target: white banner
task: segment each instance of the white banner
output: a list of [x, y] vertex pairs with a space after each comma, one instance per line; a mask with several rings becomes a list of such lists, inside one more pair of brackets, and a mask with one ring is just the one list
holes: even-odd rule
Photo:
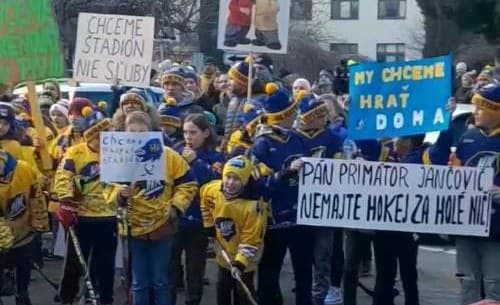
[[489, 192], [493, 185], [493, 168], [484, 168], [433, 166], [414, 164], [408, 164], [373, 162], [358, 160], [341, 160], [304, 158], [304, 167], [299, 176], [299, 190], [297, 224], [362, 229], [478, 236], [489, 236], [491, 206], [491, 196]]
[[79, 13], [78, 26], [74, 61], [73, 66], [73, 80], [87, 82], [100, 82], [112, 84], [119, 80], [121, 85], [140, 87], [148, 87], [150, 83], [150, 75], [153, 50], [154, 28], [154, 17], [149, 17]]
[[283, 54], [287, 53], [289, 22], [290, 24], [290, 0], [261, 0], [249, 1], [227, 0], [219, 0], [219, 9], [218, 36], [217, 43], [218, 49], [247, 53], [251, 52], [260, 53], [278, 53]]
[[102, 132], [100, 135], [100, 163], [101, 173], [100, 177], [102, 182], [120, 182], [153, 181], [162, 181], [166, 178], [164, 153], [163, 144], [163, 136], [161, 132]]

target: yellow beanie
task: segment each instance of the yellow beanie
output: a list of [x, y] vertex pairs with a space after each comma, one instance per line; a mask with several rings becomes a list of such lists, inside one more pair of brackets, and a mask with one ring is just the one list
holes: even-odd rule
[[223, 180], [230, 172], [238, 177], [239, 177], [243, 184], [243, 186], [247, 184], [249, 179], [252, 172], [252, 168], [251, 163], [249, 159], [243, 156], [238, 156], [231, 159], [224, 165], [223, 172]]

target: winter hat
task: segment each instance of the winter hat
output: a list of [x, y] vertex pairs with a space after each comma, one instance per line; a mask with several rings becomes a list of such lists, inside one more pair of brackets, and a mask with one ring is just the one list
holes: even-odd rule
[[302, 121], [306, 122], [311, 122], [317, 119], [325, 118], [329, 114], [325, 103], [315, 98], [314, 95], [307, 95], [300, 99], [298, 108], [299, 110], [299, 116]]
[[67, 118], [68, 118], [68, 108], [62, 105], [63, 104], [55, 103], [57, 104], [53, 104], [50, 108], [49, 113], [52, 115], [53, 112], [57, 111], [61, 113], [61, 114]]
[[110, 119], [105, 118], [103, 114], [99, 110], [96, 106], [87, 106], [82, 109], [82, 115], [85, 121], [85, 131], [83, 135], [85, 140], [88, 141], [93, 139], [99, 136], [100, 132], [110, 130], [112, 126], [112, 123]]
[[0, 102], [0, 119], [2, 119], [7, 121], [10, 123], [14, 122], [15, 118], [15, 111], [13, 106], [12, 105], [12, 104], [4, 102]]
[[59, 99], [61, 100], [57, 101], [57, 104], [61, 105], [68, 109], [69, 109], [69, 105], [70, 103], [68, 99]]
[[208, 111], [203, 111], [204, 114], [207, 119], [212, 127], [215, 127], [217, 122], [217, 118], [216, 117], [212, 112]]
[[311, 85], [309, 81], [307, 79], [303, 78], [298, 78], [293, 82], [293, 86], [292, 86], [295, 92], [295, 88], [298, 87], [296, 88], [300, 87], [300, 90], [305, 90], [308, 92], [312, 91], [311, 90]]
[[234, 81], [243, 87], [248, 85], [248, 83], [249, 65], [247, 61], [242, 61], [244, 62], [238, 62], [236, 63], [229, 69], [228, 74], [229, 79], [233, 80]]
[[249, 159], [243, 156], [237, 156], [227, 161], [223, 168], [222, 179], [224, 180], [229, 173], [236, 175], [242, 181], [243, 185], [247, 184], [252, 172], [252, 167], [251, 163]]
[[28, 100], [26, 98], [22, 97], [18, 97], [11, 101], [13, 107], [14, 107], [16, 113], [18, 114], [22, 113], [26, 113], [27, 115], [31, 115], [31, 107]]
[[123, 103], [128, 102], [133, 103], [141, 105], [142, 111], [148, 110], [147, 109], [146, 102], [142, 95], [134, 91], [130, 90], [129, 91], [121, 95], [120, 100], [120, 108], [123, 108]]
[[286, 91], [278, 88], [278, 86], [274, 83], [268, 83], [265, 89], [267, 96], [267, 98], [263, 100], [263, 106], [264, 114], [263, 118], [265, 122], [270, 125], [276, 124], [280, 122], [284, 119], [294, 114], [296, 110], [297, 103], [291, 101]]
[[249, 135], [253, 135], [258, 124], [263, 114], [263, 113], [262, 109], [253, 104], [249, 103], [245, 103], [244, 108], [243, 106], [243, 111], [239, 116], [239, 120], [245, 127], [245, 128]]
[[177, 106], [176, 99], [170, 97], [165, 100], [165, 102], [159, 107], [158, 111], [160, 116], [160, 124], [163, 125], [170, 126], [176, 128], [181, 128], [182, 122], [180, 110]]
[[500, 84], [488, 84], [483, 87], [474, 95], [472, 99], [472, 103], [478, 107], [489, 111], [500, 112]]
[[75, 97], [72, 102], [70, 102], [68, 113], [68, 115], [76, 115], [83, 116], [82, 114], [82, 110], [86, 107], [90, 107], [91, 109], [94, 107], [92, 103], [89, 99], [81, 97]]
[[172, 83], [180, 85], [184, 90], [184, 72], [182, 68], [177, 66], [168, 70], [161, 78], [161, 82], [162, 86], [166, 85], [168, 83]]

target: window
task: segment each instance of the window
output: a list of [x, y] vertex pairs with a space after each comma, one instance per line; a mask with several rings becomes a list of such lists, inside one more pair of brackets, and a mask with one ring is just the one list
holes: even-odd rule
[[330, 51], [334, 52], [342, 57], [348, 55], [346, 56], [353, 55], [357, 55], [358, 53], [358, 44], [350, 43], [331, 43], [330, 46]]
[[312, 20], [312, 0], [292, 0], [291, 3], [291, 9], [290, 16], [292, 20]]
[[406, 18], [406, 0], [379, 0], [378, 5], [378, 19], [402, 19]]
[[331, 19], [358, 19], [359, 11], [359, 0], [331, 0]]
[[383, 43], [385, 44], [377, 44], [377, 61], [382, 62], [386, 62], [401, 61], [405, 60], [405, 44], [400, 43], [392, 44], [387, 44]]

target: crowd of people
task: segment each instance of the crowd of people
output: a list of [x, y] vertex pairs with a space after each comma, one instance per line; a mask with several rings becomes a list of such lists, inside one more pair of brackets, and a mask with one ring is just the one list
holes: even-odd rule
[[[4, 95], [0, 104], [0, 269], [15, 270], [15, 296], [17, 305], [31, 305], [29, 288], [32, 266], [43, 263], [38, 258], [41, 233], [51, 231], [56, 239], [58, 227], [63, 227], [68, 241], [57, 297], [62, 304], [74, 304], [81, 298], [104, 305], [114, 303], [115, 258], [119, 238], [126, 242], [123, 286], [127, 288], [129, 303], [136, 305], [178, 305], [177, 293], [183, 287], [185, 305], [201, 304], [203, 296], [206, 260], [212, 243], [218, 265], [216, 291], [218, 305], [243, 304], [279, 305], [284, 303], [280, 280], [285, 254], [289, 251], [294, 274], [296, 305], [355, 305], [359, 276], [370, 272], [372, 247], [375, 264], [375, 286], [372, 292], [374, 305], [393, 305], [396, 293], [394, 288], [398, 267], [404, 291], [404, 305], [419, 305], [417, 265], [418, 236], [410, 232], [375, 231], [296, 225], [298, 174], [303, 165], [301, 157], [340, 158], [359, 158], [375, 161], [462, 166], [494, 166], [493, 210], [500, 208], [500, 88], [492, 67], [487, 67], [476, 77], [461, 63], [457, 65], [455, 96], [448, 101], [447, 109], [453, 113], [457, 101], [475, 104], [475, 109], [460, 140], [455, 141], [452, 128], [441, 133], [436, 143], [425, 143], [423, 134], [392, 139], [350, 140], [346, 122], [349, 105], [347, 65], [356, 63], [344, 62], [334, 71], [322, 70], [314, 84], [304, 78], [285, 76], [277, 79], [270, 57], [257, 55], [255, 59], [236, 63], [224, 74], [210, 61], [199, 74], [193, 66], [173, 65], [153, 81], [165, 90], [163, 101], [157, 109], [149, 102], [142, 89], [114, 87], [117, 108], [111, 118], [106, 117], [106, 104], [80, 97], [63, 100], [57, 82], [47, 81], [39, 98], [47, 139], [41, 140], [32, 120], [33, 112], [25, 96]], [[105, 131], [143, 132], [162, 131], [164, 139], [165, 177], [160, 181], [138, 181], [126, 184], [100, 182], [100, 133]], [[491, 229], [489, 238], [456, 237], [457, 257], [457, 275], [462, 287], [462, 304], [467, 305], [485, 299], [500, 301], [500, 264], [495, 263], [500, 254], [500, 213], [494, 212], [491, 217]], [[53, 162], [50, 168], [42, 167], [40, 155], [46, 148]], [[87, 281], [86, 289], [80, 286], [82, 276]], [[249, 77], [250, 63], [254, 73]]]

